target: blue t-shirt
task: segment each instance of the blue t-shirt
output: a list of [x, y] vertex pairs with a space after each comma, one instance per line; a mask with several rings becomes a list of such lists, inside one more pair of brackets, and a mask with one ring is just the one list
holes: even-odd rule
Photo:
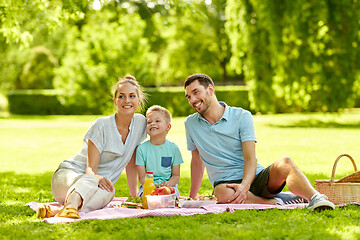
[[[206, 168], [211, 185], [216, 181], [237, 180], [243, 178], [244, 163], [244, 157], [242, 147], [242, 142], [249, 141], [256, 141], [253, 119], [251, 113], [241, 108], [227, 106], [224, 102], [219, 102], [225, 109], [223, 116], [219, 121], [212, 125], [199, 113], [195, 113], [187, 117], [185, 121], [185, 126], [187, 142], [187, 148], [189, 151], [198, 150]], [[257, 160], [257, 165], [256, 174], [257, 174], [264, 169]]]
[[167, 140], [164, 144], [160, 145], [154, 145], [148, 140], [140, 145], [137, 149], [136, 156], [136, 165], [144, 165], [147, 172], [148, 171], [153, 172], [154, 178], [154, 183], [159, 184], [170, 179], [172, 175], [172, 166], [182, 165], [183, 161], [180, 150], [176, 144], [172, 142]]

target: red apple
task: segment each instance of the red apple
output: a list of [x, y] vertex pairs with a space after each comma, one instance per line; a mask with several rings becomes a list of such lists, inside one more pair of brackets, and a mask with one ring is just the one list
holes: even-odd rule
[[171, 194], [171, 191], [168, 187], [164, 186], [166, 187], [161, 187], [160, 186], [158, 195], [167, 195]]
[[159, 188], [155, 188], [151, 193], [150, 195], [158, 195], [159, 193]]
[[158, 193], [158, 195], [167, 195], [167, 192], [165, 188], [164, 187], [160, 187]]
[[165, 186], [164, 188], [166, 189], [167, 195], [168, 195], [172, 193], [170, 188]]
[[173, 187], [169, 187], [169, 188], [171, 192], [171, 194], [175, 193], [175, 189]]

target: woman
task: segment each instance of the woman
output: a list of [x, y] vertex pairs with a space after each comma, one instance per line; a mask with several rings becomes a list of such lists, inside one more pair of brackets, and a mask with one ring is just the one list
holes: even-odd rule
[[114, 198], [115, 190], [113, 184], [117, 181], [120, 176], [122, 171], [126, 168], [130, 196], [134, 197], [137, 193], [137, 179], [135, 163], [135, 153], [136, 147], [146, 138], [146, 121], [143, 115], [135, 113], [139, 106], [144, 106], [144, 94], [136, 80], [133, 76], [127, 75], [117, 83], [114, 95], [114, 102], [116, 109], [116, 114], [109, 116], [99, 118], [94, 122], [85, 135], [82, 150], [71, 158], [61, 163], [52, 178], [51, 185], [54, 199], [64, 206], [62, 209], [51, 209], [46, 205], [40, 205], [37, 212], [37, 217], [45, 217], [54, 216], [73, 218], [80, 218], [79, 211], [86, 212], [103, 208]]

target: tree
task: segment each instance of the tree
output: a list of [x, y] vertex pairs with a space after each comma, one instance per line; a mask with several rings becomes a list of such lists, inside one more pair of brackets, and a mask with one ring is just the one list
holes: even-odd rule
[[[67, 23], [80, 25], [83, 20], [85, 14], [92, 2], [85, 0], [62, 0], [52, 1], [32, 0], [28, 1], [20, 0], [5, 0], [1, 2], [0, 11], [0, 56], [2, 56], [0, 62], [0, 72], [2, 81], [0, 83], [1, 89], [39, 88], [43, 87], [47, 88], [52, 86], [52, 79], [33, 82], [34, 78], [38, 77], [45, 72], [48, 77], [52, 78], [53, 67], [58, 65], [66, 49], [65, 42], [62, 37], [67, 27]], [[45, 65], [41, 67], [33, 62], [33, 51], [40, 48], [47, 51], [40, 51], [44, 54]], [[34, 67], [40, 71], [36, 74], [33, 74]]]
[[257, 15], [256, 10], [250, 0], [243, 0], [239, 1], [229, 1], [226, 10], [227, 21], [226, 26], [229, 37], [231, 39], [232, 51], [233, 56], [231, 60], [231, 64], [238, 74], [244, 73], [246, 82], [250, 89], [249, 96], [252, 109], [262, 112], [275, 110], [273, 103], [275, 102], [273, 89], [272, 88], [272, 79], [274, 74], [272, 64], [272, 57], [269, 47], [270, 44], [269, 35], [264, 25]]
[[27, 1], [21, 0], [4, 0], [0, 8], [0, 31], [4, 36], [7, 43], [18, 43], [23, 47], [29, 47], [33, 40], [33, 33], [38, 29], [43, 28], [44, 24], [49, 31], [57, 28], [65, 20], [71, 20], [77, 23], [82, 21], [84, 14], [92, 3], [92, 1], [84, 0], [59, 0], [53, 1], [31, 0]]
[[78, 106], [87, 106], [90, 112], [95, 113], [103, 113], [108, 111], [113, 108], [111, 87], [115, 84], [118, 78], [128, 73], [134, 75], [142, 85], [153, 79], [152, 67], [155, 60], [154, 56], [150, 51], [150, 47], [147, 41], [143, 36], [145, 24], [137, 14], [127, 15], [123, 14], [119, 17], [114, 18], [115, 13], [105, 9], [101, 11], [94, 12], [89, 16], [87, 22], [82, 26], [81, 31], [74, 27], [68, 37], [70, 44], [66, 54], [62, 61], [62, 65], [56, 71], [57, 78], [55, 82], [56, 88], [62, 89], [71, 94], [65, 97], [66, 104]]
[[207, 4], [203, 1], [193, 1], [189, 2], [183, 1], [178, 2], [171, 10], [166, 24], [163, 28], [165, 29], [164, 37], [168, 43], [167, 47], [162, 53], [160, 78], [167, 79], [174, 79], [175, 83], [182, 83], [187, 76], [192, 73], [201, 72], [206, 73], [218, 81], [227, 80], [228, 76], [228, 64], [231, 54], [229, 41], [224, 27], [225, 21], [225, 1], [217, 0]]
[[342, 1], [328, 0], [305, 2], [299, 0], [279, 1], [229, 0], [227, 5], [226, 14], [228, 19], [227, 30], [231, 40], [233, 53], [232, 66], [236, 68], [238, 72], [245, 72], [247, 82], [251, 88], [250, 94], [253, 108], [261, 112], [275, 111], [279, 112], [288, 111], [336, 111], [341, 108], [353, 106], [354, 102], [356, 76], [359, 74], [359, 21], [359, 2], [351, 0]]
[[57, 61], [49, 50], [43, 46], [38, 46], [33, 48], [30, 60], [25, 64], [22, 72], [20, 76], [20, 83], [17, 89], [53, 89], [54, 70], [58, 65]]

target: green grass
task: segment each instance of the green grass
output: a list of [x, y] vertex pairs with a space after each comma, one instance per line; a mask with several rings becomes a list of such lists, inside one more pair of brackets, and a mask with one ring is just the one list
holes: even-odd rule
[[[90, 125], [98, 116], [11, 116], [3, 115], [0, 120], [0, 239], [156, 239], [318, 239], [360, 239], [360, 207], [354, 205], [332, 211], [313, 213], [306, 209], [288, 210], [247, 210], [230, 213], [199, 215], [184, 217], [156, 217], [99, 221], [90, 220], [67, 224], [49, 225], [36, 218], [33, 211], [24, 205], [29, 201], [48, 202], [53, 201], [50, 185], [52, 173], [61, 161], [68, 158], [80, 150], [83, 136]], [[342, 153], [348, 153], [353, 156], [359, 165], [360, 153], [360, 111], [353, 110], [342, 114], [290, 114], [254, 116], [257, 139], [257, 157], [265, 167], [284, 155], [290, 156], [301, 170], [307, 175], [312, 183], [317, 179], [329, 179], [335, 158]], [[190, 184], [189, 172], [190, 154], [186, 149], [186, 142], [183, 123], [184, 118], [174, 118], [168, 138], [178, 144], [182, 152], [185, 163], [181, 166], [181, 177], [179, 188], [181, 195], [188, 195]], [[336, 179], [352, 172], [352, 164], [345, 158], [338, 163]], [[127, 196], [128, 192], [125, 173], [115, 185], [116, 189], [116, 196]], [[205, 175], [200, 194], [210, 194], [212, 189]]]

